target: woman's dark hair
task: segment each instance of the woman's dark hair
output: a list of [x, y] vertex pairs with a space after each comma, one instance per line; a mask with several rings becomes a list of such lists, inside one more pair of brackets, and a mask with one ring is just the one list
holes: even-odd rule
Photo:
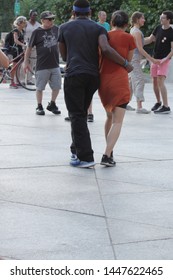
[[128, 14], [125, 12], [121, 10], [117, 10], [119, 11], [116, 11], [112, 14], [111, 23], [112, 26], [123, 27], [128, 24], [129, 20]]
[[35, 13], [37, 14], [37, 11], [35, 9], [31, 9], [29, 12], [29, 16], [30, 18], [32, 14]]
[[173, 13], [170, 11], [163, 11], [162, 14], [166, 15], [167, 19], [170, 20], [170, 24], [172, 24], [173, 22]]

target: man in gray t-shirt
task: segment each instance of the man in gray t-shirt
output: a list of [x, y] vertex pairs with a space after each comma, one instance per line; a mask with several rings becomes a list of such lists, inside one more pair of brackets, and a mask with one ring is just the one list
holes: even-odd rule
[[36, 92], [37, 102], [36, 115], [46, 115], [42, 105], [43, 91], [48, 83], [52, 90], [51, 101], [48, 103], [47, 110], [51, 111], [54, 114], [61, 114], [55, 102], [61, 87], [61, 75], [59, 65], [58, 39], [58, 27], [53, 24], [53, 21], [55, 17], [50, 11], [45, 11], [41, 13], [41, 21], [42, 25], [35, 30], [33, 32], [29, 41], [28, 46], [26, 50], [24, 64], [25, 69], [29, 68], [29, 58], [33, 47], [35, 46], [37, 55], [36, 66]]

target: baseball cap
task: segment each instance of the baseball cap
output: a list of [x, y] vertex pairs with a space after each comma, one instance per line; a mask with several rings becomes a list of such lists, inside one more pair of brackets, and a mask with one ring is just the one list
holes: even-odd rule
[[40, 18], [43, 19], [48, 19], [55, 18], [55, 16], [56, 15], [52, 14], [53, 13], [49, 11], [45, 11], [41, 13]]

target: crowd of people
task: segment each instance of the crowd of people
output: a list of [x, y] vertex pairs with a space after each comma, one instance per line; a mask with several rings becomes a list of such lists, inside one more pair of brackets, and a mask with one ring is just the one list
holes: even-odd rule
[[[30, 19], [20, 16], [15, 21], [15, 27], [13, 31], [14, 41], [21, 53], [26, 46], [24, 64], [24, 72], [31, 68], [32, 61], [31, 56], [36, 58], [36, 98], [37, 102], [36, 115], [45, 115], [45, 111], [43, 105], [43, 92], [48, 83], [51, 89], [51, 99], [46, 109], [57, 115], [62, 113], [55, 103], [62, 85], [59, 63], [59, 54], [66, 64], [64, 79], [64, 96], [65, 102], [68, 112], [68, 118], [71, 123], [71, 134], [72, 142], [70, 148], [71, 152], [70, 165], [74, 167], [89, 168], [95, 165], [93, 150], [89, 131], [87, 121], [93, 121], [92, 100], [94, 93], [98, 90], [101, 102], [106, 112], [105, 131], [106, 146], [100, 164], [111, 167], [116, 165], [114, 158], [113, 151], [121, 131], [123, 120], [133, 94], [134, 94], [137, 103], [136, 114], [148, 114], [152, 111], [156, 114], [167, 114], [171, 112], [168, 102], [168, 97], [165, 82], [173, 52], [173, 31], [171, 24], [173, 21], [173, 13], [170, 11], [163, 11], [160, 17], [160, 25], [157, 26], [149, 37], [145, 37], [140, 29], [144, 25], [145, 21], [144, 14], [137, 11], [132, 14], [131, 19], [131, 28], [129, 34], [127, 31], [129, 24], [129, 18], [127, 13], [120, 10], [113, 12], [110, 24], [105, 20], [107, 16], [105, 11], [98, 12], [98, 22], [91, 21], [91, 9], [88, 0], [76, 0], [73, 5], [72, 16], [68, 22], [61, 24], [58, 28], [54, 23], [55, 15], [49, 11], [42, 12], [40, 16], [41, 24], [36, 20], [37, 14], [36, 10], [31, 10], [29, 14]], [[142, 69], [141, 62], [144, 57], [151, 65], [151, 75], [153, 79], [153, 87], [156, 98], [156, 103], [150, 110], [143, 108], [144, 96], [144, 75]], [[145, 51], [144, 46], [154, 42], [154, 53], [152, 57]], [[1, 64], [8, 66], [8, 59], [1, 51], [0, 56]], [[13, 79], [10, 87], [17, 89], [18, 86]], [[32, 83], [32, 80], [27, 81]]]

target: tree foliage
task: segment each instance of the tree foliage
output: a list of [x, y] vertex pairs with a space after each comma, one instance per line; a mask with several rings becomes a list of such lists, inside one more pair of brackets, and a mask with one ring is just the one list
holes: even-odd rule
[[[29, 10], [34, 7], [40, 14], [43, 10], [50, 10], [54, 13], [56, 13], [56, 23], [59, 24], [68, 21], [71, 16], [72, 8], [74, 0], [48, 0], [50, 1], [44, 0], [20, 0], [22, 1], [21, 8], [22, 6], [21, 12], [23, 15], [27, 15]], [[112, 12], [120, 8], [121, 5], [123, 1], [121, 0], [106, 0], [108, 1], [102, 0], [91, 0], [90, 3], [92, 10], [92, 19], [97, 20], [97, 17], [98, 11], [103, 10], [107, 12], [108, 17], [108, 21], [110, 20]]]
[[169, 2], [171, 1], [155, 0], [146, 1], [144, 0], [126, 0], [128, 1], [123, 1], [123, 4], [121, 5], [121, 9], [125, 11], [131, 16], [133, 12], [138, 11], [143, 12], [146, 20], [145, 24], [144, 28], [143, 26], [145, 36], [146, 35], [150, 35], [150, 34], [156, 25], [157, 26], [159, 23], [159, 18], [161, 13], [166, 10], [172, 10], [172, 4]]
[[[148, 35], [159, 22], [159, 15], [165, 10], [172, 10], [172, 5], [171, 1], [165, 0], [152, 0], [148, 1], [144, 0], [90, 0], [90, 4], [92, 9], [92, 19], [97, 20], [98, 11], [102, 10], [106, 11], [108, 16], [107, 20], [110, 21], [111, 16], [112, 12], [120, 8], [126, 11], [130, 17], [133, 12], [138, 10], [144, 13], [146, 20], [144, 31], [145, 35]], [[29, 11], [32, 9], [36, 9], [39, 15], [43, 10], [50, 10], [56, 14], [56, 25], [66, 21], [70, 19], [72, 7], [74, 0], [20, 0], [21, 10], [21, 15], [28, 17]], [[14, 4], [15, 0], [2, 0], [2, 4], [0, 7], [0, 31], [8, 31], [11, 29], [11, 25], [14, 20]]]
[[6, 32], [10, 30], [11, 30], [13, 21], [14, 21], [14, 4], [15, 0], [8, 1], [6, 0], [2, 0], [0, 3], [0, 32]]

